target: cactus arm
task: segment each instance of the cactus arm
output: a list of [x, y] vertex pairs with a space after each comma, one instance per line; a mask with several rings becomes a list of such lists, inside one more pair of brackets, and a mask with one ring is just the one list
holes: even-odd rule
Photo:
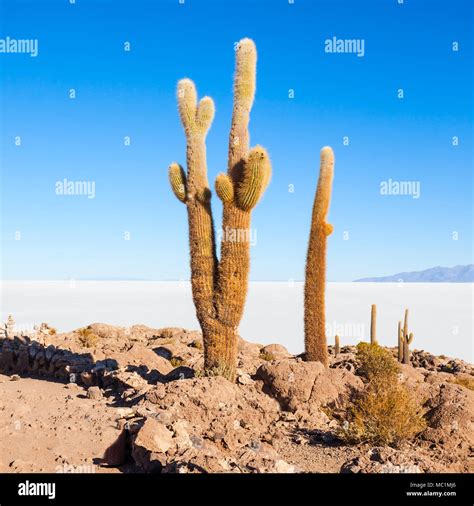
[[220, 175], [216, 181], [216, 190], [223, 203], [221, 258], [219, 263], [215, 299], [215, 306], [219, 323], [214, 330], [213, 348], [205, 359], [206, 367], [220, 367], [223, 363], [230, 372], [230, 376], [234, 376], [237, 357], [237, 330], [243, 314], [248, 286], [248, 280], [250, 265], [250, 237], [251, 210], [261, 197], [270, 178], [270, 163], [266, 151], [258, 146], [249, 153], [249, 134], [248, 130], [249, 116], [255, 93], [257, 53], [254, 43], [248, 39], [242, 39], [236, 48], [236, 63], [234, 79], [234, 103], [229, 138], [227, 179]]
[[304, 296], [305, 303], [304, 314], [305, 340], [305, 359], [311, 361], [320, 361], [327, 367], [328, 359], [325, 329], [325, 294], [326, 272], [326, 243], [329, 229], [326, 221], [329, 208], [334, 170], [334, 155], [331, 147], [324, 147], [321, 151], [320, 170], [317, 188], [313, 207], [311, 227], [307, 255]]
[[180, 164], [172, 163], [169, 168], [169, 178], [170, 184], [174, 194], [180, 201], [184, 203], [186, 199], [186, 177], [183, 169]]
[[250, 152], [248, 158], [244, 163], [243, 172], [243, 176], [237, 189], [237, 199], [238, 207], [245, 211], [249, 211], [254, 208], [262, 196], [271, 178], [271, 164], [266, 150], [260, 146], [256, 146]]
[[409, 344], [411, 344], [412, 343], [414, 338], [414, 334], [412, 333], [411, 332], [407, 338], [408, 345]]
[[224, 173], [220, 173], [216, 178], [215, 182], [215, 186], [216, 192], [218, 196], [224, 204], [225, 203], [232, 202], [234, 198], [234, 189], [232, 181], [228, 175]]
[[247, 158], [249, 149], [249, 134], [248, 130], [249, 116], [254, 100], [256, 84], [256, 67], [257, 55], [255, 45], [253, 41], [249, 39], [242, 39], [239, 43], [236, 49], [236, 65], [234, 79], [234, 103], [231, 127], [229, 138], [228, 161], [228, 168], [229, 174], [235, 183], [240, 180], [243, 161]]

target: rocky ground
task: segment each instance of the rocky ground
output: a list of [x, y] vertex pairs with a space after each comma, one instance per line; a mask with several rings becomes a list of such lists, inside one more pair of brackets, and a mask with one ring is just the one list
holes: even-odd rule
[[344, 347], [336, 358], [331, 347], [331, 366], [326, 370], [321, 364], [305, 362], [289, 353], [280, 345], [263, 346], [240, 340], [237, 381], [232, 383], [221, 377], [203, 377], [202, 337], [199, 332], [176, 329], [153, 329], [143, 326], [123, 328], [94, 323], [89, 328], [63, 334], [46, 335], [40, 343], [23, 339], [0, 341], [0, 472], [333, 472], [365, 473], [396, 472], [474, 472], [474, 392], [466, 386], [474, 379], [474, 367], [460, 360], [434, 356], [424, 351], [413, 351], [411, 366], [402, 365], [400, 378], [424, 404], [428, 426], [415, 440], [396, 448], [344, 444], [337, 437], [337, 422], [332, 416], [363, 383], [358, 373], [354, 347]]

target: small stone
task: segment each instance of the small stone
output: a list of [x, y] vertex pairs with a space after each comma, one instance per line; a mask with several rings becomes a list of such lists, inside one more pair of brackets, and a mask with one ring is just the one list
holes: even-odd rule
[[252, 380], [249, 374], [245, 373], [238, 376], [237, 381], [238, 383], [243, 385], [247, 385], [252, 383]]
[[16, 374], [14, 374], [10, 376], [10, 381], [16, 381], [20, 380], [20, 376]]
[[289, 464], [283, 460], [279, 459], [274, 464], [274, 469], [276, 473], [295, 473], [296, 469], [294, 465]]
[[91, 386], [87, 391], [87, 396], [89, 399], [98, 400], [102, 399], [103, 398], [103, 394], [100, 388], [96, 386]]

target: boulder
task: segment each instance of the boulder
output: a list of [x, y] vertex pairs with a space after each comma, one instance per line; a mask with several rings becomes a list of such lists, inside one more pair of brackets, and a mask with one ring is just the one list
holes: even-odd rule
[[134, 441], [134, 446], [143, 448], [148, 451], [154, 453], [165, 453], [174, 445], [173, 437], [173, 433], [164, 425], [153, 418], [148, 418], [139, 431]]
[[350, 393], [352, 389], [362, 388], [362, 381], [357, 377], [343, 369], [329, 369], [319, 362], [304, 362], [300, 360], [289, 359], [276, 362], [262, 364], [255, 375], [264, 381], [265, 390], [279, 401], [282, 409], [294, 412], [304, 410], [314, 411], [325, 405], [332, 403], [340, 404]]
[[272, 357], [277, 360], [285, 359], [290, 357], [291, 355], [285, 347], [279, 344], [271, 344], [263, 347], [260, 351], [261, 354], [266, 354]]

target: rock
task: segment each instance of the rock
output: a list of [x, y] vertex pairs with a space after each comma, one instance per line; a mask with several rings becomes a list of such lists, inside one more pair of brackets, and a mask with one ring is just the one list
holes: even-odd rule
[[324, 373], [324, 367], [321, 363], [315, 362], [304, 362], [298, 363], [293, 360], [285, 360], [274, 364], [270, 363], [265, 363], [259, 367], [256, 374], [265, 384], [269, 389], [272, 394], [281, 404], [283, 409], [295, 411], [301, 403], [307, 403], [310, 397], [315, 381], [316, 377]]
[[265, 363], [257, 371], [256, 376], [261, 378], [269, 391], [280, 403], [283, 409], [295, 412], [301, 412], [306, 411], [315, 412], [322, 406], [332, 403], [340, 403], [344, 397], [348, 397], [350, 390], [362, 387], [362, 380], [347, 371], [340, 369], [327, 369], [319, 362], [305, 362], [288, 359], [273, 363]]
[[87, 392], [87, 396], [89, 399], [98, 400], [102, 399], [103, 398], [103, 394], [101, 390], [98, 386], [92, 386], [88, 388]]
[[388, 447], [375, 447], [364, 454], [351, 459], [345, 462], [341, 467], [340, 473], [387, 473], [392, 474], [419, 473], [423, 472], [433, 464], [422, 455], [412, 451], [406, 451], [398, 450]]
[[455, 384], [447, 383], [439, 385], [436, 392], [427, 402], [425, 407], [428, 410], [425, 416], [428, 423], [428, 427], [421, 435], [422, 439], [436, 443], [442, 444], [445, 449], [449, 448], [454, 449], [463, 443], [466, 447], [473, 444], [474, 438], [474, 392]]
[[134, 442], [134, 446], [142, 447], [148, 451], [156, 453], [166, 453], [173, 445], [173, 433], [167, 429], [165, 425], [152, 418], [148, 418], [139, 431]]
[[108, 377], [113, 380], [119, 385], [122, 390], [125, 390], [131, 388], [138, 392], [146, 389], [150, 386], [146, 380], [136, 372], [129, 372], [119, 369], [109, 373]]
[[253, 381], [248, 373], [242, 373], [237, 375], [237, 382], [242, 385], [248, 385], [253, 383]]
[[263, 347], [260, 351], [261, 354], [265, 354], [272, 357], [277, 360], [289, 358], [291, 355], [285, 347], [279, 344], [271, 344]]
[[178, 446], [178, 450], [189, 448], [194, 445], [189, 435], [188, 430], [188, 423], [184, 420], [178, 420], [172, 425], [174, 433], [174, 443]]
[[279, 458], [274, 464], [274, 472], [279, 473], [295, 473], [297, 468], [293, 465], [289, 464], [283, 460]]

